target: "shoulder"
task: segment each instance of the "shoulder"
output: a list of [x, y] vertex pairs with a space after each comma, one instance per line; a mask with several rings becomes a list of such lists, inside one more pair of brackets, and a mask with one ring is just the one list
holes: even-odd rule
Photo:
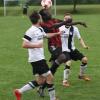
[[27, 36], [28, 34], [32, 34], [38, 29], [36, 27], [32, 26], [26, 31]]
[[26, 31], [33, 31], [37, 30], [37, 27], [33, 26], [32, 26]]
[[59, 30], [64, 30], [65, 29], [65, 25], [64, 25], [60, 27], [59, 26]]
[[74, 31], [78, 31], [79, 30], [77, 26], [73, 26]]

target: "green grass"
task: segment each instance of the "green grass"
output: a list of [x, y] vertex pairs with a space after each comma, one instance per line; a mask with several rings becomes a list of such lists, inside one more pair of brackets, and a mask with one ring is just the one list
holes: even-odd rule
[[[97, 5], [77, 5], [77, 10], [76, 14], [94, 14], [92, 13], [96, 14], [100, 14], [100, 4], [95, 4]], [[11, 16], [13, 15], [14, 16], [22, 15], [22, 6], [17, 6], [11, 7], [7, 6], [6, 11], [7, 9], [6, 14], [6, 15]], [[57, 6], [57, 14], [66, 14], [64, 13], [69, 12], [73, 13], [73, 5], [66, 5], [64, 6], [61, 5]], [[40, 10], [41, 8], [41, 6], [29, 6], [28, 12], [29, 14], [34, 10]], [[4, 12], [3, 9], [5, 8], [1, 7], [0, 8], [0, 16], [1, 16], [5, 15], [2, 13]], [[52, 7], [52, 11], [54, 14], [54, 7]]]
[[[63, 70], [64, 69], [63, 65], [59, 68], [55, 76], [55, 82], [56, 92], [58, 96], [59, 96], [61, 100], [100, 100], [100, 53], [99, 54], [100, 48], [100, 12], [97, 10], [89, 9], [91, 6], [86, 5], [83, 6], [78, 6], [82, 9], [80, 9], [78, 14], [76, 14], [73, 16], [75, 20], [81, 20], [86, 22], [88, 26], [88, 28], [84, 28], [80, 26], [79, 27], [81, 34], [83, 37], [85, 41], [89, 46], [90, 48], [89, 50], [85, 50], [80, 47], [78, 42], [77, 46], [80, 50], [81, 51], [88, 56], [89, 60], [87, 71], [87, 72], [90, 76], [92, 80], [89, 82], [80, 81], [77, 77], [79, 71], [79, 67], [80, 63], [78, 62], [73, 62], [71, 69], [70, 81], [71, 85], [69, 88], [65, 88], [61, 86]], [[19, 88], [28, 82], [33, 79], [31, 68], [30, 64], [27, 63], [27, 50], [26, 50], [21, 47], [22, 39], [21, 39], [23, 36], [25, 31], [29, 28], [31, 24], [28, 19], [27, 17], [17, 16], [9, 16], [5, 17], [0, 17], [0, 100], [15, 100], [15, 98], [13, 95], [13, 91], [15, 88]], [[49, 100], [49, 96], [48, 95], [46, 91], [46, 97], [43, 99], [40, 98], [36, 92], [36, 90], [32, 90], [24, 94], [22, 100]], [[45, 51], [46, 59], [48, 60], [50, 56], [47, 49], [47, 45], [45, 42]], [[95, 9], [100, 9], [100, 6], [93, 6], [91, 7]], [[57, 18], [63, 18], [63, 15], [58, 15]], [[92, 13], [87, 13], [90, 11]], [[61, 7], [63, 8], [65, 8], [66, 7]], [[68, 7], [71, 8], [71, 6]]]

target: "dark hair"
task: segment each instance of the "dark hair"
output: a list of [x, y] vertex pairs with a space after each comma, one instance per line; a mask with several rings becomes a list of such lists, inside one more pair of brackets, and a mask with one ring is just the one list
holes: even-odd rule
[[40, 18], [40, 16], [38, 12], [36, 11], [34, 11], [29, 17], [31, 22], [33, 23], [31, 24], [36, 24]]
[[52, 15], [50, 13], [47, 9], [41, 9], [39, 12], [39, 13], [41, 16], [43, 21], [45, 22], [52, 19]]
[[46, 14], [46, 10], [45, 9], [41, 9], [39, 12], [39, 13], [41, 16], [45, 16]]

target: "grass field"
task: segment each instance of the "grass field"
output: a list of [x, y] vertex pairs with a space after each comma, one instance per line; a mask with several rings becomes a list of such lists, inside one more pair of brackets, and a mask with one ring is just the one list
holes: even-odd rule
[[[71, 70], [71, 74], [69, 80], [71, 84], [70, 88], [65, 88], [61, 85], [62, 81], [62, 76], [64, 67], [63, 66], [63, 65], [59, 68], [55, 76], [55, 83], [57, 96], [62, 100], [100, 100], [100, 5], [93, 5], [91, 6], [87, 5], [85, 6], [81, 5], [83, 6], [78, 6], [79, 10], [79, 13], [73, 15], [73, 16], [76, 21], [79, 20], [87, 22], [88, 28], [84, 28], [81, 26], [79, 26], [80, 31], [86, 43], [89, 45], [90, 49], [86, 50], [82, 49], [77, 42], [77, 46], [80, 50], [81, 51], [88, 56], [89, 60], [87, 71], [88, 75], [93, 79], [89, 82], [85, 82], [77, 78], [79, 70], [79, 67], [80, 63], [78, 62], [73, 62]], [[31, 24], [28, 19], [27, 17], [19, 16], [11, 16], [3, 17], [4, 16], [0, 17], [0, 100], [15, 100], [15, 98], [13, 95], [13, 90], [22, 86], [28, 82], [33, 79], [31, 68], [31, 67], [27, 62], [27, 50], [26, 50], [21, 47], [22, 39], [21, 39], [23, 36], [25, 31], [29, 28]], [[46, 90], [46, 97], [41, 99], [36, 92], [36, 90], [32, 90], [24, 94], [22, 100], [49, 100], [49, 97]], [[47, 45], [45, 41], [45, 51], [46, 59], [48, 60], [50, 56], [47, 49]], [[58, 14], [60, 15], [56, 16], [58, 18], [62, 19], [63, 15]], [[66, 8], [70, 8], [73, 6], [69, 6]], [[66, 9], [65, 5], [63, 8]]]

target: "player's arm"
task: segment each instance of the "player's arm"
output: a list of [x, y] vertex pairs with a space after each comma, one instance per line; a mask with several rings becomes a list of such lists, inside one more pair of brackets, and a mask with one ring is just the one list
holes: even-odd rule
[[57, 32], [59, 33], [48, 33], [46, 34], [46, 38], [50, 38], [61, 34], [61, 32]]
[[87, 46], [82, 38], [79, 39], [81, 45], [82, 45], [83, 48], [88, 49], [90, 47]]
[[43, 47], [43, 43], [41, 41], [36, 43], [31, 42], [27, 40], [23, 39], [22, 46], [24, 48], [28, 48], [26, 49], [31, 48], [39, 48]]
[[68, 26], [77, 25], [78, 25], [78, 24], [83, 26], [86, 27], [88, 26], [83, 22], [73, 22], [69, 23], [66, 21], [65, 21], [58, 23], [54, 24], [51, 28], [58, 28], [64, 25]]
[[74, 30], [75, 34], [79, 40], [82, 47], [86, 49], [88, 49], [88, 47], [85, 43], [81, 36], [78, 28], [76, 27], [74, 27]]

